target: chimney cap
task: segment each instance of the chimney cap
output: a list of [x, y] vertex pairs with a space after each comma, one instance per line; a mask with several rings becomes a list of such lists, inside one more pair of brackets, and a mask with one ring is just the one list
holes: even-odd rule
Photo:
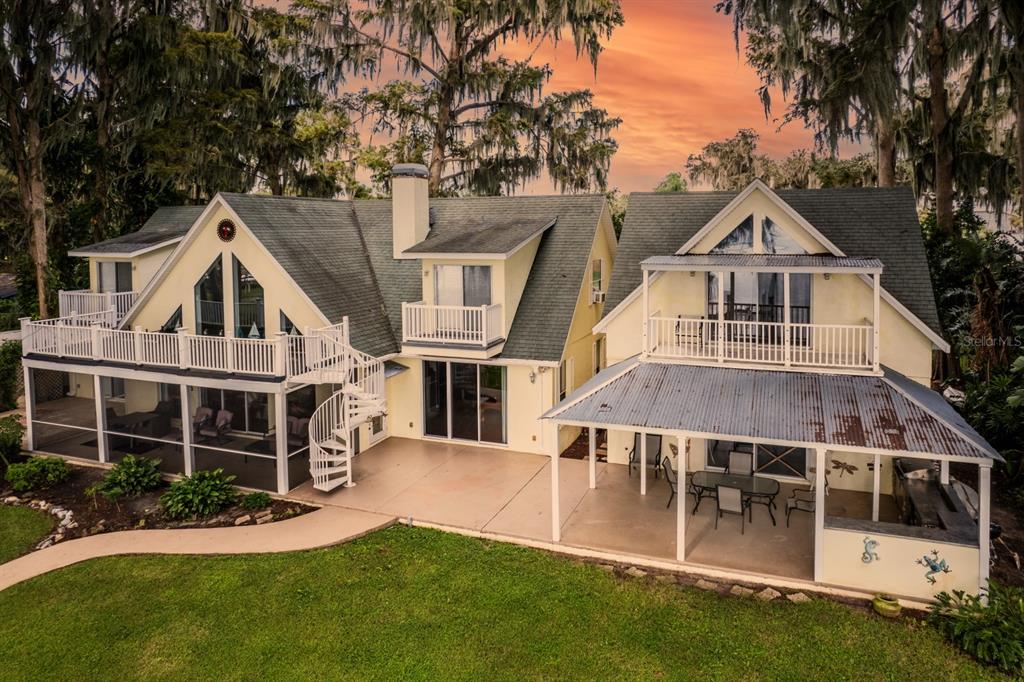
[[404, 163], [402, 164], [396, 164], [392, 169], [391, 177], [405, 177], [428, 178], [428, 170], [426, 166], [422, 164], [412, 163]]

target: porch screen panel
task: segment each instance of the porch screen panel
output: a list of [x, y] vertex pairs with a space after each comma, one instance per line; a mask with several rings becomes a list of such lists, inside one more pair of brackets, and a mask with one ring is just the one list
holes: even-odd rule
[[434, 361], [423, 361], [424, 379], [424, 434], [441, 437], [448, 437], [448, 405], [447, 390], [448, 380], [446, 363]]
[[507, 391], [506, 368], [502, 366], [480, 365], [480, 440], [485, 442], [502, 443], [507, 443], [506, 420], [506, 397]]

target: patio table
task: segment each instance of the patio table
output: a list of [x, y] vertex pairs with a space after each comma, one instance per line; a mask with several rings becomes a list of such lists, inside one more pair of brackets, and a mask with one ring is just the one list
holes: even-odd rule
[[696, 502], [691, 514], [696, 514], [703, 497], [712, 495], [719, 485], [731, 487], [740, 489], [745, 497], [749, 498], [752, 502], [766, 505], [773, 526], [777, 524], [772, 512], [774, 501], [780, 490], [779, 482], [774, 479], [749, 475], [730, 474], [725, 472], [702, 470], [693, 473], [690, 480], [690, 486], [696, 498]]

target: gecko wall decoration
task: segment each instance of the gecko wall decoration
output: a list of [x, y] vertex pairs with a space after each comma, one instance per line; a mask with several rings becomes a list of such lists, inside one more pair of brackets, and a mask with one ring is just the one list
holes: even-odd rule
[[931, 557], [927, 554], [916, 560], [917, 564], [928, 567], [928, 571], [924, 574], [926, 579], [931, 585], [936, 583], [935, 575], [942, 573], [950, 573], [951, 569], [944, 558], [940, 560], [938, 550], [931, 550]]
[[880, 560], [876, 550], [880, 544], [879, 541], [866, 537], [863, 539], [864, 546], [864, 550], [861, 557], [863, 563], [868, 564]]

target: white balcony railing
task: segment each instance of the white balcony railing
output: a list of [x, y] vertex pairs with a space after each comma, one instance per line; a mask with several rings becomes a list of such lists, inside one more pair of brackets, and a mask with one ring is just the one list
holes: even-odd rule
[[876, 368], [874, 360], [874, 329], [872, 325], [832, 325], [739, 321], [676, 317], [650, 317], [647, 344], [647, 353], [655, 357], [696, 360], [711, 363], [805, 367], [868, 371]]
[[60, 290], [59, 295], [59, 309], [61, 318], [86, 314], [90, 314], [113, 311], [114, 325], [120, 322], [134, 304], [138, 294], [134, 291], [126, 292], [93, 292], [89, 290], [76, 290], [68, 291]]
[[504, 337], [501, 303], [473, 307], [433, 305], [417, 302], [418, 303], [402, 303], [403, 343], [417, 343], [487, 347]]

